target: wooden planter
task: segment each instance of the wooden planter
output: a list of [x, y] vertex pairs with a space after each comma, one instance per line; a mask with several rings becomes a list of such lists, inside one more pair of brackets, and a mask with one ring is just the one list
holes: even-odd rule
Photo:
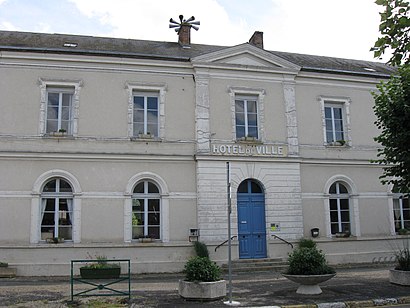
[[179, 295], [184, 298], [188, 300], [208, 301], [215, 300], [222, 298], [226, 296], [226, 280], [221, 280], [213, 282], [191, 282], [183, 280], [179, 280]]
[[121, 272], [121, 268], [120, 267], [110, 268], [89, 268], [84, 267], [80, 268], [80, 274], [81, 278], [88, 279], [115, 279], [119, 278]]

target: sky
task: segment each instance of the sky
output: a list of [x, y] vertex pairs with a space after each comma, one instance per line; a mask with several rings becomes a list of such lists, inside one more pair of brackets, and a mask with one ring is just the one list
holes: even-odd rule
[[373, 58], [373, 53], [369, 51], [378, 37], [379, 13], [381, 9], [373, 0], [0, 0], [0, 30], [59, 33], [177, 42], [177, 33], [169, 27], [169, 18], [179, 20], [178, 15], [184, 15], [184, 19], [194, 16], [200, 22], [199, 31], [192, 30], [191, 39], [192, 44], [203, 44], [233, 46], [247, 42], [255, 31], [262, 31], [264, 35], [264, 49], [372, 61], [388, 61], [387, 57], [379, 60]]

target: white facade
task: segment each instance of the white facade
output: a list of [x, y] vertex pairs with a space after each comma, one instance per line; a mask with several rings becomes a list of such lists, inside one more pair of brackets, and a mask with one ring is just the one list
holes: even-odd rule
[[[2, 112], [0, 118], [0, 259], [18, 268], [18, 275], [69, 275], [69, 260], [105, 255], [109, 258], [131, 259], [132, 272], [160, 272], [181, 270], [187, 258], [193, 254], [189, 235], [190, 229], [199, 229], [199, 240], [207, 243], [213, 259], [221, 263], [227, 260], [226, 245], [214, 251], [216, 246], [227, 239], [227, 185], [226, 162], [230, 162], [232, 185], [232, 231], [234, 236], [233, 258], [286, 257], [291, 248], [273, 235], [293, 243], [302, 237], [311, 237], [311, 228], [318, 228], [320, 235], [316, 239], [332, 263], [374, 262], [390, 258], [396, 241], [401, 241], [396, 232], [392, 193], [379, 182], [381, 167], [369, 162], [376, 157], [378, 145], [372, 139], [379, 133], [374, 124], [372, 91], [380, 80], [389, 77], [385, 74], [306, 69], [303, 65], [249, 44], [243, 44], [234, 47], [218, 48], [182, 60], [178, 57], [163, 59], [148, 55], [97, 55], [88, 50], [81, 53], [5, 48], [0, 52], [0, 86]], [[264, 230], [252, 229], [252, 215], [259, 215]], [[46, 238], [64, 234], [65, 243], [47, 243]], [[153, 243], [141, 243], [138, 238], [144, 235], [155, 237]], [[241, 193], [247, 180], [253, 189], [250, 194]], [[245, 225], [251, 229], [249, 234], [241, 230]], [[253, 210], [253, 196], [259, 208]]]

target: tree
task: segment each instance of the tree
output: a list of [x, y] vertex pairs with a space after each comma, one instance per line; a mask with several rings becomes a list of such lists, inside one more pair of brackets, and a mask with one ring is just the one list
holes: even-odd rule
[[382, 36], [378, 38], [374, 46], [371, 50], [374, 51], [374, 57], [379, 58], [384, 54], [386, 50], [390, 49], [394, 52], [388, 63], [397, 66], [403, 63], [406, 64], [410, 64], [410, 8], [409, 1], [403, 0], [377, 0], [374, 2], [378, 5], [384, 6], [384, 10], [381, 14], [380, 12], [381, 20], [379, 27], [379, 31]]
[[375, 100], [375, 104], [374, 109], [377, 119], [375, 123], [381, 131], [380, 135], [374, 139], [384, 147], [378, 150], [378, 163], [385, 165], [381, 179], [383, 184], [394, 184], [398, 192], [408, 194], [410, 186], [410, 65], [405, 65], [399, 69], [398, 75], [392, 77], [388, 82], [383, 82], [377, 86], [379, 93], [373, 93]]

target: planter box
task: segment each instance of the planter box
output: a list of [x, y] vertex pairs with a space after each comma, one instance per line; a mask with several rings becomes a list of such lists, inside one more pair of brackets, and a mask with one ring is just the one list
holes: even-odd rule
[[119, 278], [121, 272], [121, 268], [120, 267], [116, 268], [86, 268], [82, 267], [81, 269], [80, 267], [80, 274], [81, 278], [88, 279], [114, 279]]
[[192, 300], [207, 301], [216, 300], [222, 298], [226, 296], [226, 280], [221, 280], [214, 282], [191, 282], [183, 280], [179, 280], [179, 295], [184, 298], [188, 300]]
[[392, 269], [391, 271], [390, 269], [389, 279], [391, 283], [406, 286], [410, 286], [410, 271], [404, 271]]
[[319, 283], [325, 282], [326, 281], [334, 277], [336, 274], [313, 275], [294, 275], [282, 274], [284, 277], [292, 281], [300, 284], [300, 285], [297, 290], [296, 293], [301, 294], [321, 294], [322, 292], [321, 288], [319, 287]]

